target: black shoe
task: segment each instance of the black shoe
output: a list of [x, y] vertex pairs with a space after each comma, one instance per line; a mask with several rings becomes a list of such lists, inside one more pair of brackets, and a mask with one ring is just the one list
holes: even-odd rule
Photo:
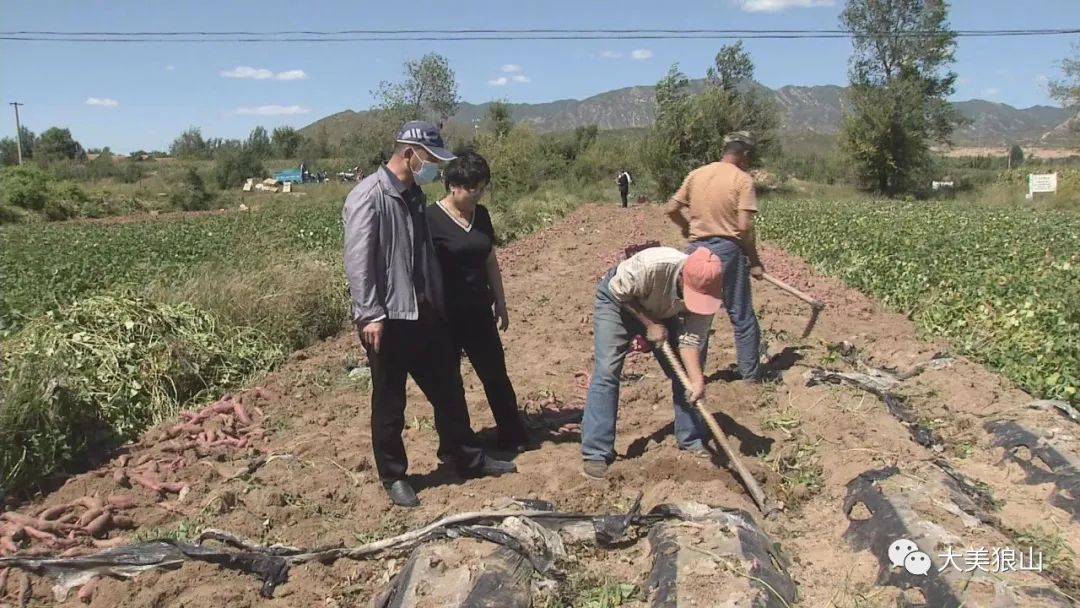
[[404, 507], [414, 507], [419, 506], [420, 502], [415, 492], [406, 480], [398, 480], [386, 488], [392, 502], [396, 505]]
[[480, 465], [472, 469], [462, 471], [463, 476], [472, 478], [494, 476], [518, 472], [515, 464], [511, 462], [498, 460], [486, 455], [485, 455], [482, 460]]

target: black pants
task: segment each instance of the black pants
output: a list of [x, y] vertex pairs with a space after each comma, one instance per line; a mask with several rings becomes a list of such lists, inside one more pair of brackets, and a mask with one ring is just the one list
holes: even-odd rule
[[498, 430], [499, 444], [512, 445], [525, 442], [527, 438], [525, 426], [517, 406], [516, 396], [506, 368], [505, 355], [494, 316], [489, 306], [461, 311], [450, 311], [452, 336], [459, 353], [462, 349], [468, 357], [482, 384]]
[[386, 485], [405, 478], [408, 462], [402, 437], [405, 423], [406, 391], [406, 374], [411, 376], [433, 407], [435, 424], [440, 443], [440, 450], [463, 472], [478, 467], [482, 462], [483, 452], [471, 428], [458, 359], [446, 324], [431, 320], [431, 314], [423, 315], [419, 321], [385, 320], [380, 352], [368, 352], [372, 381], [371, 422], [372, 443], [376, 467], [381, 481]]
[[628, 192], [628, 188], [620, 188], [620, 192], [622, 207], [625, 208], [627, 207]]

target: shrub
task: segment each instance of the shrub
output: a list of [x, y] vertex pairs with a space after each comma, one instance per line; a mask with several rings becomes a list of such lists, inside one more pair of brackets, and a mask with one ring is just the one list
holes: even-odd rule
[[240, 187], [246, 179], [253, 177], [263, 178], [269, 175], [258, 156], [250, 150], [230, 150], [220, 154], [214, 165], [213, 178], [218, 188], [224, 190]]
[[170, 202], [175, 208], [187, 211], [209, 210], [215, 197], [207, 190], [203, 179], [195, 168], [189, 166], [186, 170], [176, 188], [170, 195]]
[[42, 211], [48, 199], [49, 189], [49, 179], [47, 174], [37, 167], [26, 165], [4, 169], [0, 179], [0, 203], [32, 211]]

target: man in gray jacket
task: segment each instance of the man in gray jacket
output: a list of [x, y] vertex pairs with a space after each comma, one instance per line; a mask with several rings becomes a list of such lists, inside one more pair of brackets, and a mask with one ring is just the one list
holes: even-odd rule
[[372, 443], [377, 472], [392, 501], [399, 506], [417, 507], [419, 500], [406, 479], [408, 463], [403, 440], [406, 376], [410, 375], [433, 406], [441, 454], [445, 453], [463, 476], [472, 477], [516, 472], [514, 464], [485, 456], [471, 428], [458, 357], [452, 345], [446, 319], [441, 276], [424, 215], [426, 199], [421, 187], [437, 177], [439, 164], [455, 157], [445, 148], [437, 125], [413, 120], [399, 130], [392, 159], [361, 181], [347, 196], [342, 213], [344, 225], [344, 262], [352, 300], [352, 315], [369, 360], [372, 378], [371, 423]]

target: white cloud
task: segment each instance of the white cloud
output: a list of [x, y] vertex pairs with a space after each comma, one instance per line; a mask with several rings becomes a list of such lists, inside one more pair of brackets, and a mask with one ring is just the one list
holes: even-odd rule
[[255, 107], [244, 107], [238, 108], [234, 113], [244, 115], [273, 116], [305, 114], [310, 113], [311, 109], [296, 105], [285, 106], [277, 105], [266, 105]]
[[307, 78], [306, 73], [302, 70], [297, 69], [278, 73], [276, 76], [276, 80], [302, 80]]
[[231, 70], [224, 70], [220, 72], [221, 76], [229, 78], [236, 78], [261, 80], [273, 78], [274, 74], [271, 70], [263, 68], [255, 68], [248, 66], [239, 66]]
[[167, 71], [175, 71], [176, 69], [177, 68], [173, 65], [169, 65], [165, 67]]
[[1044, 74], [1040, 74], [1036, 76], [1035, 81], [1036, 85], [1040, 87], [1046, 87], [1049, 83], [1049, 77]]
[[605, 51], [601, 53], [601, 57], [607, 59], [618, 59], [622, 57], [622, 54], [618, 52], [608, 50], [610, 51]]
[[631, 52], [631, 57], [636, 60], [644, 60], [649, 59], [653, 57], [653, 52], [648, 49], [636, 49]]
[[504, 73], [518, 73], [522, 71], [522, 67], [520, 65], [512, 64], [506, 64], [501, 67], [500, 71]]
[[826, 6], [833, 6], [836, 0], [736, 0], [737, 4], [743, 11], [750, 12], [777, 12], [785, 10], [789, 8], [808, 8]]
[[990, 100], [996, 100], [1000, 95], [1000, 90], [996, 88], [990, 87], [982, 90], [980, 94], [983, 97]]
[[532, 81], [528, 77], [523, 74], [515, 74], [512, 78], [513, 81], [517, 83], [529, 83]]
[[110, 98], [106, 98], [88, 97], [85, 102], [86, 105], [96, 106], [111, 107], [116, 107], [120, 104], [115, 100]]
[[285, 81], [298, 80], [302, 80], [307, 78], [306, 73], [300, 69], [287, 70], [276, 74], [271, 70], [264, 68], [256, 68], [248, 66], [239, 66], [230, 70], [224, 70], [219, 73], [222, 77], [244, 79], [264, 80], [273, 79]]
[[506, 77], [499, 77], [487, 82], [491, 86], [504, 86], [509, 83], [509, 79]]

